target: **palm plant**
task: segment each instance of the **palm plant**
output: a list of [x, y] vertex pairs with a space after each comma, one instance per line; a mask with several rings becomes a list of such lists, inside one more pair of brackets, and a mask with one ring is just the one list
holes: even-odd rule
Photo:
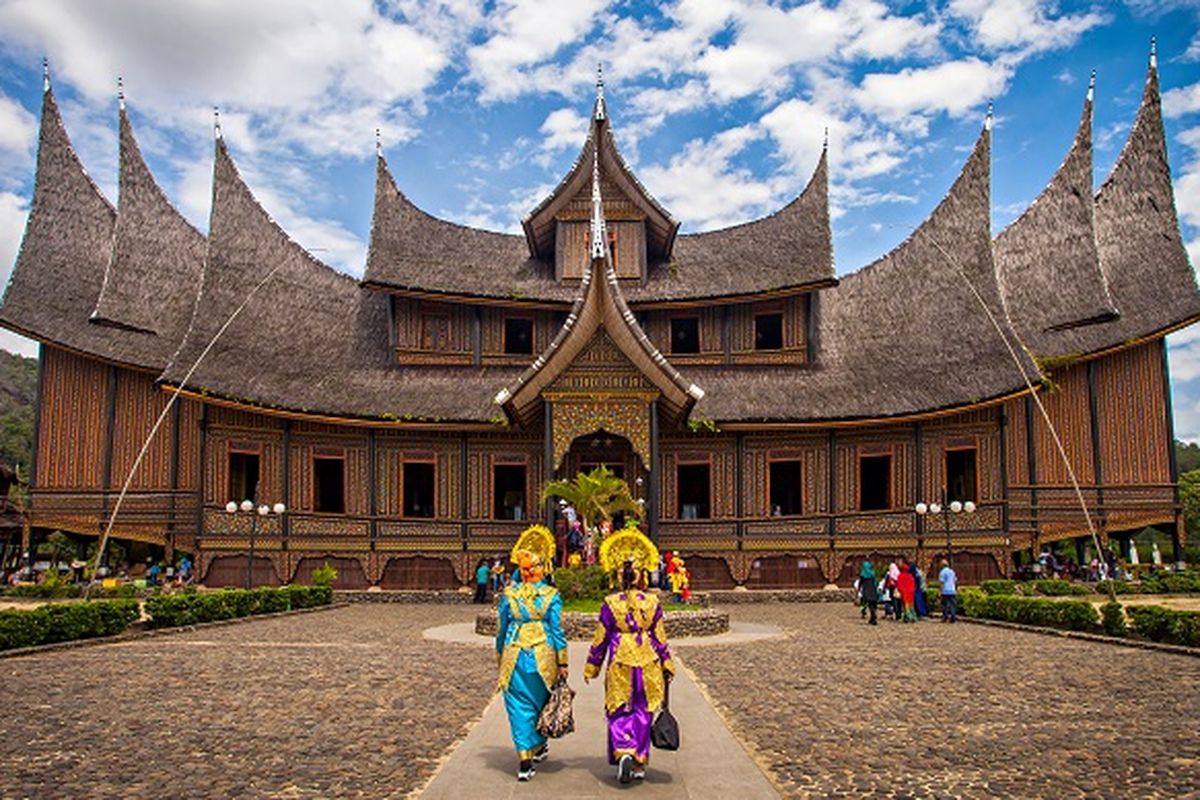
[[641, 508], [632, 495], [628, 484], [605, 466], [601, 465], [587, 473], [578, 473], [572, 481], [557, 480], [548, 482], [542, 487], [541, 503], [550, 498], [559, 498], [574, 506], [585, 527], [591, 530], [604, 521], [611, 522], [615, 514], [623, 512], [635, 515], [641, 515]]

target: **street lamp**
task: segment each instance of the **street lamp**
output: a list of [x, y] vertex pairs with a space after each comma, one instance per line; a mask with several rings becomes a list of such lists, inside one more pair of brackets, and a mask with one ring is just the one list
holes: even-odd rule
[[245, 582], [245, 588], [249, 590], [252, 586], [252, 576], [254, 557], [255, 542], [259, 517], [266, 517], [272, 514], [280, 516], [286, 512], [286, 507], [284, 503], [278, 502], [271, 507], [264, 503], [256, 507], [253, 501], [245, 498], [240, 504], [232, 500], [228, 501], [225, 507], [226, 512], [232, 517], [239, 513], [251, 514], [250, 521], [250, 532], [248, 552], [247, 570]]
[[973, 514], [976, 509], [975, 503], [969, 500], [962, 502], [955, 500], [949, 503], [948, 508], [944, 508], [945, 493], [943, 491], [943, 503], [934, 502], [930, 503], [918, 502], [914, 508], [915, 512], [922, 517], [927, 514], [941, 514], [945, 524], [946, 540], [946, 555], [947, 561], [951, 560], [952, 543], [951, 538], [950, 514]]

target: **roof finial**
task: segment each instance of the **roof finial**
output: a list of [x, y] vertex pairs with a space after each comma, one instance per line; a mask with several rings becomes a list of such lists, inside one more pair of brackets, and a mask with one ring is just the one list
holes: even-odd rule
[[222, 133], [219, 112], [219, 107], [214, 105], [213, 107], [214, 123], [214, 138], [218, 140], [222, 139]]
[[50, 71], [47, 57], [43, 57], [43, 92], [49, 92], [51, 87], [50, 82]]
[[827, 124], [824, 128], [823, 139], [823, 150], [828, 150], [829, 142], [829, 128]]
[[989, 99], [986, 113], [984, 125], [985, 130], [990, 132], [992, 130], [994, 121], [994, 113], [993, 102]]
[[117, 83], [118, 90], [117, 94], [119, 110], [124, 112], [126, 107], [125, 102], [125, 97], [124, 93], [123, 80], [121, 76], [118, 76]]
[[1087, 101], [1093, 103], [1096, 80], [1096, 70], [1092, 68], [1090, 75], [1087, 96]]
[[605, 257], [607, 240], [603, 210], [603, 205], [600, 188], [598, 149], [594, 149], [593, 156], [592, 210], [591, 233], [591, 255], [593, 259]]
[[382, 158], [383, 154], [380, 128], [375, 128], [375, 148], [377, 157]]
[[598, 63], [597, 68], [596, 99], [594, 113], [594, 119], [597, 121], [603, 121], [606, 117], [606, 113], [604, 95], [604, 85], [602, 69], [602, 64]]
[[1157, 69], [1157, 57], [1156, 36], [1152, 35], [1151, 40], [1149, 63], [1151, 69]]

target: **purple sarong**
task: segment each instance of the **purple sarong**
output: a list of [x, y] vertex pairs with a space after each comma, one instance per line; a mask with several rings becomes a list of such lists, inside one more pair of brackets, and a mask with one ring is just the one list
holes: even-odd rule
[[648, 709], [644, 686], [642, 668], [632, 668], [632, 694], [629, 704], [610, 713], [606, 713], [608, 724], [608, 756], [610, 764], [616, 764], [620, 755], [630, 754], [640, 763], [645, 764], [650, 755], [652, 715]]

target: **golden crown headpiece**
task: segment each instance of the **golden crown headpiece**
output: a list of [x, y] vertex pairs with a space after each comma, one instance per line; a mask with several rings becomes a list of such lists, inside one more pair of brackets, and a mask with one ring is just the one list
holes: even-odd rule
[[519, 557], [522, 552], [530, 554], [548, 572], [553, 566], [556, 547], [555, 540], [549, 529], [542, 525], [535, 524], [526, 529], [519, 537], [511, 552], [511, 559], [513, 563], [519, 563]]
[[620, 572], [626, 561], [632, 561], [635, 568], [639, 570], [651, 571], [657, 568], [659, 563], [659, 553], [656, 547], [644, 533], [633, 527], [628, 527], [619, 531], [609, 534], [600, 545], [599, 552], [600, 563], [607, 572]]

